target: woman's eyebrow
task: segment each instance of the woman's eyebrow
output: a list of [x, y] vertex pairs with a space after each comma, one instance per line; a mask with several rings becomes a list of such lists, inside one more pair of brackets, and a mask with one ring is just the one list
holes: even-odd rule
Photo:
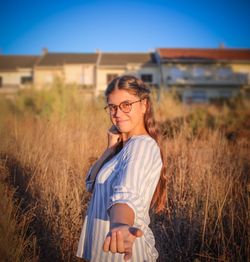
[[[126, 102], [131, 102], [133, 100], [125, 100], [120, 103], [120, 104]], [[108, 105], [114, 105], [116, 104], [108, 103]]]

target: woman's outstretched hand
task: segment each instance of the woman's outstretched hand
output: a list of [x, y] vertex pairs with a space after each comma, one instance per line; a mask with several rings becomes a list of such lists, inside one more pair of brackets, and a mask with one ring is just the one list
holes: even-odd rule
[[106, 252], [110, 251], [113, 253], [125, 253], [124, 258], [125, 261], [129, 260], [132, 256], [132, 247], [134, 242], [137, 237], [141, 237], [143, 234], [142, 230], [138, 228], [134, 227], [130, 227], [129, 225], [124, 225], [112, 229], [107, 235], [103, 245], [103, 251]]

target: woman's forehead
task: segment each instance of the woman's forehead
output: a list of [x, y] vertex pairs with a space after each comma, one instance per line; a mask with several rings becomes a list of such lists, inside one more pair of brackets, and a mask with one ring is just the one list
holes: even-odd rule
[[123, 90], [115, 89], [113, 92], [108, 95], [108, 102], [114, 104], [118, 104], [126, 100], [132, 100], [132, 101], [137, 98], [139, 97], [137, 96], [132, 94], [125, 90]]

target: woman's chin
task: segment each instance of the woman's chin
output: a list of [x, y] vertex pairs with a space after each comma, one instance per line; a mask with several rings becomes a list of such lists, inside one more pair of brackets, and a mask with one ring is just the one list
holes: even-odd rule
[[118, 127], [119, 132], [121, 133], [125, 133], [127, 131], [123, 128], [120, 128]]
[[129, 130], [129, 129], [126, 125], [122, 124], [117, 124], [116, 126], [119, 131], [122, 132], [128, 132]]
[[123, 127], [118, 127], [118, 129], [120, 132], [121, 133], [127, 133], [131, 130], [129, 129], [127, 129]]

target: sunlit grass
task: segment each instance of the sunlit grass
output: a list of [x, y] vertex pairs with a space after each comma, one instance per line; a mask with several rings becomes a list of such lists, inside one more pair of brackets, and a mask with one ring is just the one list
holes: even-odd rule
[[[228, 104], [203, 106], [185, 105], [175, 100], [170, 94], [162, 93], [161, 102], [157, 103], [156, 94], [153, 93], [156, 119], [164, 139], [163, 145], [167, 159], [169, 180], [168, 191], [167, 213], [160, 216], [151, 215], [151, 225], [156, 238], [156, 245], [160, 254], [159, 261], [191, 261], [196, 258], [202, 261], [243, 261], [247, 256], [247, 189], [249, 170], [249, 135], [250, 107], [248, 101], [232, 101]], [[10, 175], [15, 177], [14, 186], [22, 189], [23, 193], [36, 208], [31, 209], [33, 216], [37, 217], [32, 233], [36, 236], [40, 259], [47, 261], [74, 261], [81, 228], [90, 195], [85, 190], [84, 179], [90, 164], [100, 155], [107, 145], [107, 130], [111, 124], [104, 110], [104, 101], [103, 97], [88, 99], [74, 86], [65, 86], [60, 82], [56, 82], [52, 88], [39, 91], [33, 89], [22, 92], [13, 99], [7, 101], [1, 97], [0, 130], [1, 140], [0, 151], [2, 158], [7, 161]], [[3, 220], [0, 227], [7, 229]], [[17, 231], [10, 231], [8, 234], [15, 235]], [[12, 216], [15, 222], [16, 217]]]

